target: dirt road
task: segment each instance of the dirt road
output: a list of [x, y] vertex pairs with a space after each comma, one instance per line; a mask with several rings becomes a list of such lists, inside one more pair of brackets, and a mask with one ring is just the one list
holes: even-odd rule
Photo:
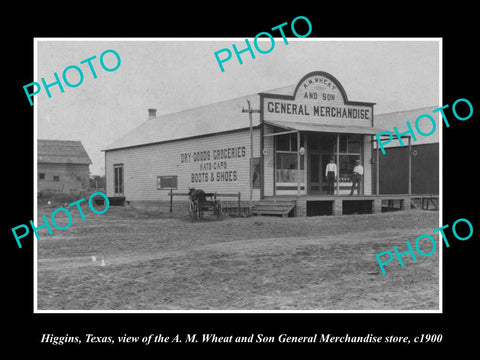
[[[103, 215], [89, 214], [85, 222], [77, 219], [68, 230], [55, 232], [53, 236], [45, 235], [38, 243], [38, 308], [56, 310], [96, 309], [109, 310], [387, 310], [438, 309], [439, 289], [438, 250], [432, 256], [420, 258], [416, 262], [404, 256], [405, 267], [400, 267], [397, 260], [386, 266], [387, 274], [382, 275], [374, 254], [397, 247], [407, 250], [405, 243], [438, 227], [438, 213], [417, 210], [367, 215], [333, 216], [285, 219], [273, 217], [225, 218], [222, 222], [209, 217], [203, 222], [191, 223], [184, 217], [170, 218], [157, 213], [150, 214], [132, 209], [112, 208]], [[106, 266], [101, 266], [102, 256]]]

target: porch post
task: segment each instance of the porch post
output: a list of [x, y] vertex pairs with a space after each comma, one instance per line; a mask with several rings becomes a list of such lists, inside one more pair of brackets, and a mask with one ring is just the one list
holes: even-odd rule
[[[360, 160], [363, 167], [365, 168], [365, 164], [364, 143], [364, 135], [360, 135]], [[365, 176], [363, 176], [363, 178], [361, 182], [361, 187], [362, 195], [365, 195]]]
[[304, 147], [305, 151], [304, 156], [304, 179], [305, 193], [306, 195], [309, 194], [309, 176], [308, 157], [308, 137], [305, 133], [304, 135]]
[[[247, 99], [248, 109], [244, 109], [242, 106], [242, 111], [243, 113], [248, 112], [249, 114], [249, 118], [250, 140], [250, 148], [249, 175], [250, 191], [249, 208], [250, 212], [252, 209], [253, 187], [253, 177], [252, 179], [253, 173], [252, 169], [253, 159], [253, 134], [252, 117], [252, 113], [261, 113], [261, 110], [252, 110], [251, 107], [249, 99], [248, 101]], [[263, 134], [261, 134], [261, 142], [263, 138]]]
[[378, 140], [375, 142], [377, 143], [376, 150], [376, 195], [379, 195], [379, 147]]
[[409, 135], [408, 140], [408, 195], [411, 195], [411, 138]]
[[337, 132], [336, 143], [336, 158], [337, 170], [336, 189], [336, 195], [339, 195], [339, 178], [340, 172], [339, 153], [340, 148], [339, 139], [339, 135]]

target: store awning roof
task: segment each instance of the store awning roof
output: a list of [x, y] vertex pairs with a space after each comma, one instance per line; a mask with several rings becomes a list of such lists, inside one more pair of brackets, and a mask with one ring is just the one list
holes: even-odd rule
[[321, 132], [351, 134], [376, 135], [376, 134], [387, 130], [372, 127], [344, 125], [345, 126], [337, 125], [327, 125], [314, 123], [300, 122], [296, 122], [271, 120], [264, 123], [290, 130], [300, 131]]

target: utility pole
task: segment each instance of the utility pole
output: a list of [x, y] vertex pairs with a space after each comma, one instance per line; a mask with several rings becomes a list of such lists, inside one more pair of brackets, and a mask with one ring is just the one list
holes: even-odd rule
[[249, 116], [250, 126], [250, 171], [249, 169], [250, 187], [249, 207], [250, 213], [252, 209], [253, 179], [253, 174], [252, 170], [253, 160], [253, 136], [252, 117], [252, 113], [260, 113], [260, 110], [255, 110], [251, 109], [250, 101], [248, 100], [247, 99], [248, 109], [244, 109], [242, 106], [242, 113], [244, 113], [248, 112]]

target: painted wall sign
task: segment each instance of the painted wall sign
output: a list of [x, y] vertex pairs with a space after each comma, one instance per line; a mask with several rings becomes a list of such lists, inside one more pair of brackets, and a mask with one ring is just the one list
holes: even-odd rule
[[324, 72], [314, 72], [307, 75], [299, 81], [292, 95], [262, 94], [264, 98], [264, 105], [265, 120], [297, 121], [302, 122], [313, 122], [322, 124], [339, 125], [372, 126], [373, 114], [373, 103], [357, 102], [348, 100], [346, 93], [341, 84], [332, 76]]
[[286, 102], [268, 101], [267, 104], [267, 112], [272, 113], [294, 115], [301, 115], [323, 117], [348, 118], [349, 119], [364, 119], [368, 120], [371, 119], [371, 110], [359, 107], [326, 106], [314, 105], [310, 106], [306, 104], [298, 104]]
[[177, 189], [177, 185], [178, 181], [176, 175], [173, 175], [169, 176], [157, 176], [157, 190], [161, 190], [168, 189], [168, 190], [173, 189], [173, 190]]
[[188, 165], [193, 164], [192, 168], [194, 172], [191, 173], [191, 183], [235, 182], [239, 181], [239, 173], [234, 160], [244, 158], [246, 157], [246, 146], [237, 146], [235, 147], [231, 147], [219, 149], [202, 150], [180, 154], [180, 164]]
[[329, 101], [334, 101], [336, 97], [342, 96], [338, 87], [331, 80], [324, 76], [318, 75], [306, 79], [301, 82], [301, 86], [297, 87], [297, 94], [296, 98], [320, 100]]

